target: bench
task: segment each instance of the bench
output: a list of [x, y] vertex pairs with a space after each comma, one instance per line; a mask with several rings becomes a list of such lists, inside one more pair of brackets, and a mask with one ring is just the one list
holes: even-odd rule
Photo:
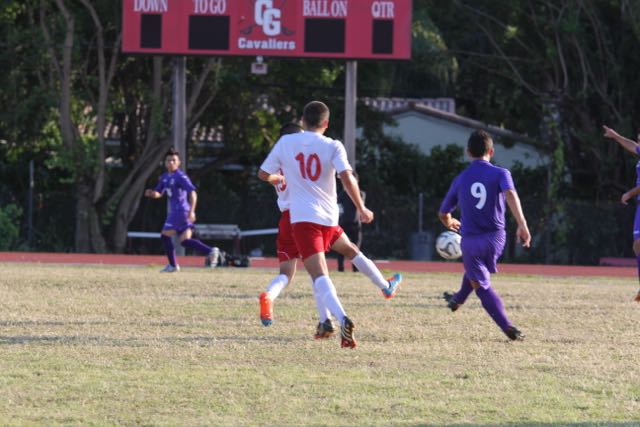
[[233, 240], [241, 238], [241, 231], [237, 224], [194, 224], [194, 231], [197, 236], [203, 239], [208, 239]]
[[[277, 228], [242, 231], [237, 224], [194, 224], [194, 234], [199, 238], [205, 240], [233, 240], [233, 251], [234, 255], [240, 255], [241, 238], [246, 237], [274, 234], [279, 233]], [[130, 231], [126, 234], [128, 238], [160, 238], [160, 232], [150, 232]]]
[[233, 240], [233, 252], [236, 256], [240, 254], [240, 250], [241, 230], [237, 225], [233, 224], [194, 224], [194, 232], [196, 236], [202, 240]]

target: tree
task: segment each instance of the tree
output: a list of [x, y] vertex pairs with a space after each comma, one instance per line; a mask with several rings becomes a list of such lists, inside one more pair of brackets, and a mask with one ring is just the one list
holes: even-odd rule
[[[170, 93], [164, 88], [167, 77], [167, 61], [160, 57], [149, 60], [145, 58], [120, 58], [119, 51], [121, 32], [119, 19], [120, 9], [118, 3], [108, 1], [90, 2], [86, 0], [55, 0], [55, 9], [50, 9], [49, 1], [41, 0], [39, 10], [40, 24], [47, 48], [54, 77], [52, 85], [59, 98], [59, 124], [64, 147], [60, 165], [73, 174], [76, 191], [76, 208], [75, 245], [77, 251], [102, 252], [109, 246], [117, 252], [124, 250], [127, 228], [137, 210], [144, 185], [155, 169], [171, 142], [168, 137], [170, 104]], [[201, 60], [189, 98], [187, 112], [189, 125], [193, 127], [216, 96], [221, 60]], [[107, 124], [120, 126], [122, 163], [126, 168], [125, 176], [118, 177], [116, 173], [107, 174], [105, 167], [105, 138]], [[150, 69], [140, 65], [151, 62]]]
[[[461, 70], [458, 91], [468, 101], [461, 103], [481, 119], [508, 123], [509, 127], [537, 136], [550, 157], [545, 204], [545, 222], [540, 224], [540, 231], [545, 232], [546, 248], [551, 248], [551, 238], [555, 240], [554, 247], [561, 247], [565, 242], [567, 225], [563, 201], [568, 194], [598, 199], [628, 179], [628, 172], [613, 167], [607, 159], [618, 157], [600, 138], [600, 124], [607, 122], [626, 123], [624, 117], [635, 110], [637, 102], [624, 95], [638, 90], [637, 80], [625, 76], [631, 67], [625, 51], [639, 47], [629, 17], [623, 10], [634, 7], [628, 2], [576, 2], [568, 0], [475, 1], [457, 0], [446, 6], [437, 7], [432, 1], [434, 21], [443, 30], [452, 55], [458, 59]], [[452, 22], [452, 17], [468, 24], [462, 28]], [[554, 255], [547, 250], [547, 262]]]

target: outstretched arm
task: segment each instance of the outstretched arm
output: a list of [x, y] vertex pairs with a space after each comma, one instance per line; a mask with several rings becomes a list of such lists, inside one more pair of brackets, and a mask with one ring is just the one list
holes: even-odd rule
[[624, 193], [621, 198], [621, 202], [626, 205], [628, 201], [629, 200], [639, 195], [640, 195], [640, 186], [638, 186]]
[[619, 134], [613, 129], [606, 126], [603, 126], [604, 133], [604, 137], [613, 139], [617, 142], [624, 148], [634, 154], [637, 154], [636, 148], [638, 147], [638, 143], [624, 137]]
[[366, 223], [372, 222], [374, 218], [374, 214], [365, 205], [360, 193], [359, 184], [353, 175], [351, 170], [345, 170], [339, 174], [343, 187], [353, 202], [360, 215], [361, 222]]
[[516, 221], [517, 225], [517, 229], [516, 233], [519, 239], [521, 240], [524, 247], [530, 247], [531, 236], [525, 219], [518, 194], [515, 190], [510, 189], [505, 191], [505, 195], [508, 206]]
[[153, 199], [157, 199], [161, 197], [162, 197], [162, 193], [159, 192], [152, 189], [146, 189], [144, 193], [145, 196]]

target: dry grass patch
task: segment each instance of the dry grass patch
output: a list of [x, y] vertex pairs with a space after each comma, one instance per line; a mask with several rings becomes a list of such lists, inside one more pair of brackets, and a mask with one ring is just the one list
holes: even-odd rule
[[259, 323], [257, 297], [274, 273], [241, 269], [214, 270], [188, 269], [178, 274], [158, 274], [157, 268], [98, 267], [3, 264], [0, 285], [0, 424], [282, 425], [428, 425], [465, 424], [640, 425], [640, 305], [631, 302], [637, 283], [633, 280], [593, 278], [549, 278], [497, 275], [495, 283], [514, 322], [528, 335], [525, 342], [509, 343], [482, 309], [475, 295], [456, 313], [449, 312], [440, 298], [442, 291], [457, 289], [460, 277], [448, 274], [407, 274], [398, 297], [388, 303], [361, 274], [333, 274], [342, 302], [357, 326], [358, 349], [340, 350], [338, 338], [316, 343], [312, 338], [317, 320], [307, 277], [299, 275], [275, 304], [275, 325], [266, 329]]

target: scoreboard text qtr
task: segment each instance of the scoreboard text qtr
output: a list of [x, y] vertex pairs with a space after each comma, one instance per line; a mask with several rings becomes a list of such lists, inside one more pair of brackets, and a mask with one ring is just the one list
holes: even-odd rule
[[411, 34], [412, 0], [123, 0], [123, 53], [134, 53], [186, 55], [223, 55], [313, 57], [363, 59], [409, 59], [411, 55]]

